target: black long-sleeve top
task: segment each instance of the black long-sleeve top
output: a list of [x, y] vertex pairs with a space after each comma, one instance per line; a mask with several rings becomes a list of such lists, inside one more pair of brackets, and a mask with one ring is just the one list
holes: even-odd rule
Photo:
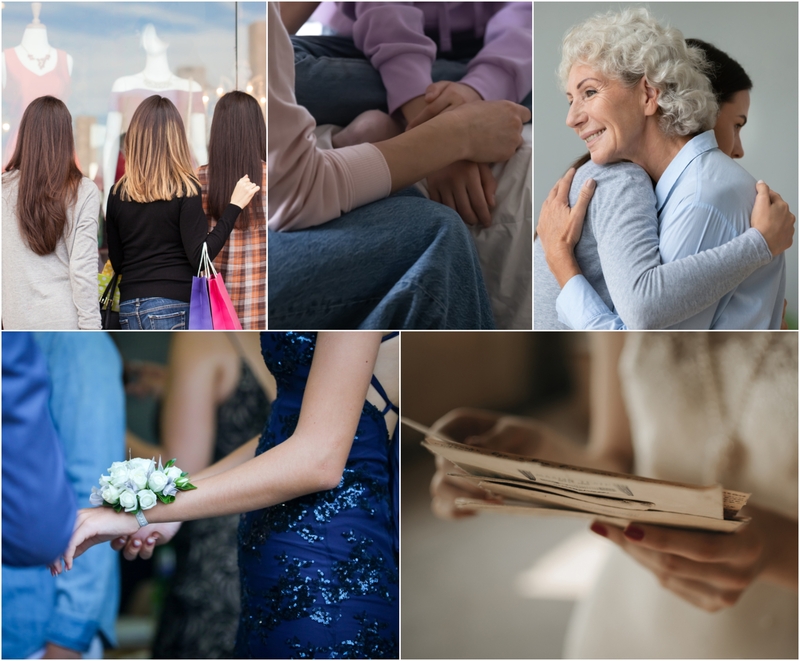
[[190, 302], [192, 277], [197, 274], [204, 241], [208, 247], [209, 258], [213, 260], [227, 241], [241, 208], [230, 203], [213, 230], [207, 234], [208, 225], [200, 194], [147, 203], [121, 200], [117, 192], [112, 192], [108, 198], [107, 217], [109, 257], [115, 272], [121, 274], [120, 295], [122, 301], [139, 298], [160, 297], [186, 302]]

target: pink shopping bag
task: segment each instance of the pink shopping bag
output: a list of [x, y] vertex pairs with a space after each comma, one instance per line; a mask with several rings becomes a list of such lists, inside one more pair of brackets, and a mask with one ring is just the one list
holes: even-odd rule
[[209, 278], [209, 296], [211, 304], [212, 319], [214, 330], [243, 330], [221, 275], [214, 272], [213, 276]]

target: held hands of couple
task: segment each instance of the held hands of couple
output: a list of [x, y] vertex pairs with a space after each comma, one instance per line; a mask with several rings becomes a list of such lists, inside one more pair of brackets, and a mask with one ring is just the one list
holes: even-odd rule
[[407, 131], [412, 129], [444, 112], [466, 103], [483, 100], [482, 96], [471, 86], [457, 82], [441, 81], [429, 85], [423, 98], [426, 104], [422, 110], [408, 122]]
[[255, 194], [261, 187], [255, 184], [250, 181], [249, 175], [246, 175], [240, 179], [239, 179], [232, 194], [230, 202], [235, 205], [243, 209], [247, 206]]
[[426, 106], [409, 121], [407, 131], [447, 112], [459, 111], [447, 118], [451, 121], [464, 123], [467, 152], [464, 159], [428, 176], [428, 185], [431, 199], [446, 205], [458, 212], [464, 221], [470, 225], [480, 224], [487, 228], [491, 223], [491, 209], [495, 204], [496, 181], [489, 167], [481, 164], [506, 161], [510, 158], [522, 142], [521, 133], [523, 123], [530, 118], [530, 113], [524, 107], [508, 102], [483, 102], [480, 94], [468, 85], [446, 81], [441, 81], [428, 86], [424, 99]]
[[593, 179], [589, 179], [582, 185], [576, 205], [571, 208], [569, 204], [569, 193], [576, 170], [571, 169], [559, 180], [550, 192], [542, 206], [536, 231], [542, 245], [548, 265], [562, 288], [573, 276], [581, 274], [574, 256], [574, 248], [580, 238], [587, 208], [597, 186]]
[[762, 181], [756, 183], [757, 195], [751, 216], [751, 226], [759, 231], [767, 242], [769, 249], [773, 256], [777, 256], [792, 246], [796, 217], [791, 213], [788, 205], [777, 192], [771, 191], [768, 185]]
[[[140, 528], [136, 519], [133, 515], [115, 511], [107, 507], [94, 507], [80, 510], [76, 519], [73, 535], [63, 555], [64, 564], [68, 570], [72, 569], [74, 559], [96, 544], [114, 540], [111, 546], [117, 550], [125, 547], [125, 558], [131, 560], [138, 554], [145, 558], [149, 558], [155, 545], [165, 543], [171, 539], [180, 527], [180, 523], [151, 524]], [[62, 558], [58, 558], [50, 567], [52, 575], [57, 575], [63, 571]], [[151, 544], [147, 543], [150, 538], [155, 541]]]
[[428, 176], [427, 180], [430, 198], [455, 210], [468, 225], [480, 225], [487, 228], [491, 225], [491, 210], [496, 204], [495, 196], [497, 183], [488, 164], [468, 161], [458, 161]]

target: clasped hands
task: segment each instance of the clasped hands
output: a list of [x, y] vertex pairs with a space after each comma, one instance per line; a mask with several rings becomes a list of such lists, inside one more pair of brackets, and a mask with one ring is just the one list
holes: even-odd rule
[[71, 571], [75, 559], [94, 545], [108, 541], [115, 550], [123, 550], [124, 557], [129, 560], [134, 560], [137, 556], [146, 559], [151, 557], [156, 545], [167, 543], [177, 532], [181, 524], [177, 522], [152, 524], [140, 528], [136, 519], [132, 514], [122, 512], [118, 513], [111, 508], [102, 506], [79, 510], [71, 539], [63, 555], [50, 565], [51, 574], [55, 576], [62, 572], [64, 566]]
[[[491, 225], [491, 211], [496, 203], [495, 195], [497, 184], [488, 164], [469, 161], [458, 161], [428, 176], [427, 180], [430, 199], [454, 209], [468, 225], [480, 225], [487, 228]], [[439, 115], [466, 103], [483, 100], [481, 95], [468, 85], [456, 82], [440, 81], [429, 86], [424, 96], [413, 99], [403, 106], [403, 112], [409, 119], [407, 131]]]
[[[623, 528], [595, 521], [591, 527], [592, 531], [610, 540], [653, 574], [662, 586], [693, 605], [710, 612], [733, 606], [745, 591], [764, 571], [770, 558], [768, 540], [787, 531], [791, 536], [792, 524], [778, 514], [748, 506], [748, 513], [754, 520], [733, 534], [693, 531], [635, 523]], [[584, 451], [587, 466], [597, 459], [550, 428], [535, 421], [480, 410], [456, 409], [435, 423], [433, 429], [466, 444], [558, 462], [577, 464], [576, 452]], [[437, 456], [437, 468], [431, 484], [432, 510], [439, 518], [462, 518], [476, 512], [455, 507], [456, 498], [490, 499], [488, 493], [447, 474], [461, 472], [453, 465]], [[796, 543], [796, 522], [794, 522], [795, 547]]]

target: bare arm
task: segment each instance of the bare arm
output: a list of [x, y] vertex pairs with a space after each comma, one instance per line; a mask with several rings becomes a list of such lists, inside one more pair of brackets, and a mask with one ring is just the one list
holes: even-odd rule
[[[216, 473], [219, 463], [198, 475], [196, 490], [182, 493], [171, 505], [159, 504], [145, 513], [151, 523], [189, 520], [250, 511], [277, 504], [310, 493], [335, 487], [339, 482], [350, 450], [374, 367], [381, 338], [380, 333], [320, 333], [307, 383], [299, 420], [294, 434], [281, 444], [256, 457], [232, 467], [235, 462], [243, 459], [255, 448], [255, 441], [250, 442], [222, 461], [227, 462], [228, 470]], [[93, 544], [135, 533], [139, 527], [134, 517], [103, 508], [81, 510], [70, 545], [64, 557], [69, 568], [75, 553], [79, 554]]]
[[162, 412], [161, 427], [162, 451], [165, 461], [176, 457], [178, 466], [193, 476], [212, 462], [216, 432], [216, 408], [234, 391], [239, 375], [240, 362], [237, 354], [223, 334], [176, 334], [170, 346], [169, 367]]
[[619, 373], [619, 363], [625, 339], [622, 335], [611, 333], [596, 333], [591, 335], [592, 358], [591, 377], [590, 428], [587, 450], [589, 463], [587, 465], [618, 472], [631, 472], [633, 465], [633, 448], [629, 421], [622, 393], [622, 388]]

